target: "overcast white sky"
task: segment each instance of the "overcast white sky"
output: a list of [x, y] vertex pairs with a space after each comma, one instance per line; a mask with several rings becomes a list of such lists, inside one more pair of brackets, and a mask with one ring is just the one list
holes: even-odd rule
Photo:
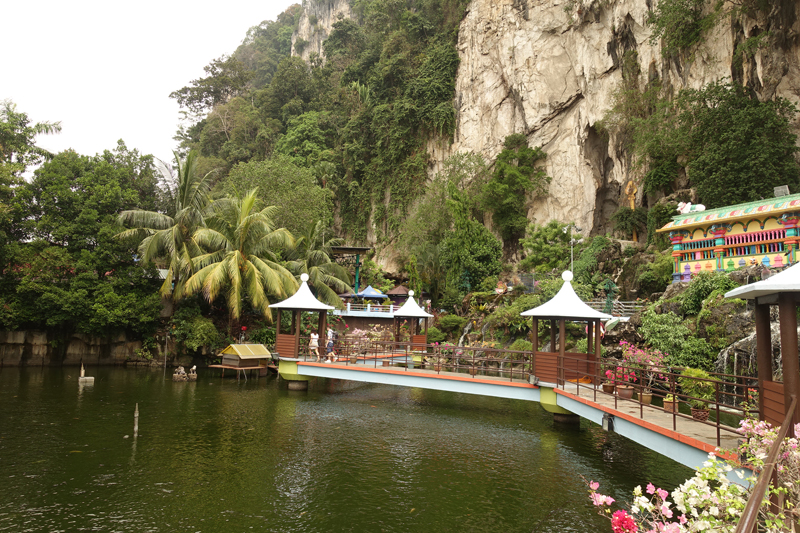
[[16, 0], [3, 4], [0, 45], [3, 55], [0, 65], [0, 100], [10, 99], [34, 122], [61, 121], [61, 134], [39, 136], [36, 144], [55, 153], [71, 147], [81, 154], [92, 155], [114, 147], [118, 139], [123, 139], [129, 147], [170, 162], [176, 143], [172, 139], [179, 121], [179, 105], [168, 95], [204, 74], [203, 67], [219, 56], [232, 53], [244, 38], [247, 30], [265, 20], [275, 20], [278, 14], [300, 0], [231, 0], [205, 3], [182, 0], [143, 0], [136, 2], [112, 2], [96, 0]]

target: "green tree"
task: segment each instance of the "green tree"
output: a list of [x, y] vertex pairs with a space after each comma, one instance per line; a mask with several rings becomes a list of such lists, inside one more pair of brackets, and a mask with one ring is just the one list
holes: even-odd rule
[[[67, 335], [75, 331], [104, 336], [122, 330], [144, 335], [152, 333], [161, 307], [156, 288], [158, 284], [156, 273], [135, 260], [131, 243], [117, 239], [117, 213], [143, 202], [152, 201], [154, 182], [151, 156], [138, 156], [121, 142], [115, 151], [92, 157], [78, 155], [72, 151], [62, 152], [36, 170], [31, 181], [19, 186], [13, 205], [20, 218], [17, 222], [19, 241], [10, 244], [5, 276], [0, 286], [3, 327], [13, 329], [20, 327], [44, 328]], [[151, 186], [144, 185], [149, 175]]]
[[527, 227], [527, 236], [520, 241], [526, 256], [520, 263], [520, 269], [527, 271], [545, 271], [555, 269], [563, 269], [567, 264], [570, 254], [569, 246], [570, 236], [566, 229], [568, 225], [553, 220], [542, 226], [532, 223]]
[[119, 223], [132, 228], [118, 233], [120, 239], [136, 238], [141, 240], [138, 249], [141, 259], [146, 263], [165, 257], [169, 263], [168, 272], [161, 288], [161, 295], [172, 295], [174, 299], [180, 299], [183, 295], [184, 284], [192, 274], [192, 260], [200, 251], [193, 237], [196, 230], [204, 225], [209, 205], [209, 193], [212, 182], [212, 173], [201, 175], [196, 171], [198, 153], [192, 151], [183, 162], [176, 155], [177, 175], [178, 180], [173, 194], [174, 202], [173, 215], [140, 209], [128, 209], [119, 214]]
[[519, 238], [523, 236], [528, 221], [526, 212], [527, 194], [531, 192], [538, 194], [544, 193], [551, 178], [542, 170], [536, 167], [537, 162], [546, 158], [546, 154], [538, 147], [534, 149], [529, 148], [527, 137], [523, 134], [513, 134], [505, 137], [504, 148], [498, 156], [492, 177], [484, 187], [483, 196], [483, 206], [493, 213], [493, 224], [498, 228], [506, 246], [512, 251], [518, 247]]
[[332, 247], [344, 245], [344, 240], [340, 238], [332, 238], [326, 234], [326, 229], [321, 220], [309, 223], [306, 231], [300, 235], [296, 235], [294, 245], [287, 251], [286, 256], [288, 260], [287, 268], [299, 278], [300, 274], [305, 273], [309, 275], [309, 284], [320, 300], [339, 309], [343, 306], [338, 294], [352, 292], [350, 276], [347, 270], [343, 266], [336, 263], [330, 258], [333, 256]]
[[318, 186], [312, 169], [297, 166], [288, 156], [277, 155], [266, 161], [253, 161], [236, 165], [223, 183], [223, 192], [232, 196], [241, 196], [251, 189], [258, 188], [259, 198], [264, 205], [275, 205], [281, 209], [273, 215], [276, 227], [284, 227], [294, 234], [299, 234], [305, 231], [310, 220], [321, 220], [324, 226], [329, 226], [333, 216], [333, 201], [331, 191]]
[[199, 227], [194, 234], [195, 241], [206, 252], [193, 258], [195, 273], [186, 282], [186, 294], [201, 293], [210, 304], [223, 295], [227, 305], [232, 328], [237, 325], [245, 302], [266, 319], [271, 320], [270, 298], [285, 298], [295, 292], [298, 286], [293, 276], [280, 262], [278, 252], [292, 247], [292, 236], [285, 228], [275, 228], [272, 218], [278, 208], [273, 205], [257, 211], [257, 190], [253, 189], [240, 199], [228, 198], [216, 201], [214, 205], [214, 215], [207, 220], [207, 227]]
[[8, 229], [9, 217], [9, 203], [13, 197], [13, 188], [23, 183], [21, 177], [28, 167], [52, 159], [53, 154], [35, 145], [36, 137], [40, 135], [57, 133], [61, 131], [60, 123], [43, 122], [32, 124], [26, 113], [18, 111], [16, 106], [11, 100], [5, 100], [0, 103], [0, 227], [4, 232]]
[[170, 98], [176, 99], [181, 107], [186, 107], [195, 112], [199, 112], [225, 102], [232, 97], [242, 92], [247, 86], [253, 75], [240, 60], [234, 57], [224, 55], [208, 64], [204, 69], [208, 76], [191, 81], [191, 85], [169, 94]]
[[635, 150], [648, 159], [650, 170], [644, 179], [647, 193], [665, 189], [677, 177], [678, 157], [682, 157], [691, 184], [696, 187], [702, 203], [712, 208], [770, 197], [775, 186], [788, 184], [794, 192], [800, 187], [800, 167], [795, 159], [798, 149], [791, 125], [797, 112], [795, 106], [783, 99], [761, 102], [746, 87], [727, 81], [712, 82], [699, 90], [685, 89], [671, 102], [662, 102], [650, 118], [636, 122]]

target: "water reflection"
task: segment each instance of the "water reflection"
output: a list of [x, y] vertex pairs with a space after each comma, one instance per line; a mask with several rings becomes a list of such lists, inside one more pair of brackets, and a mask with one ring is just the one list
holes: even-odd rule
[[[608, 526], [593, 512], [578, 474], [600, 481], [611, 496], [624, 501], [633, 486], [651, 480], [669, 488], [687, 477], [684, 468], [585, 421], [579, 428], [554, 427], [551, 417], [536, 404], [440, 392], [317, 379], [307, 392], [284, 390], [274, 377], [242, 382], [202, 372], [196, 383], [173, 382], [159, 370], [97, 368], [95, 387], [76, 390], [77, 372], [73, 369], [4, 369], [0, 370], [0, 400], [5, 409], [0, 421], [0, 531], [206, 531], [414, 531], [584, 531]], [[140, 404], [139, 438], [131, 437], [135, 403]]]

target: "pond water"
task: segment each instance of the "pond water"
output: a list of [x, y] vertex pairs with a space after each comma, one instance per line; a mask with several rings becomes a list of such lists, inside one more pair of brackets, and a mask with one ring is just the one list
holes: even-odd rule
[[[595, 514], [580, 476], [599, 481], [603, 492], [628, 501], [632, 487], [650, 481], [670, 490], [691, 475], [691, 470], [584, 420], [579, 428], [556, 425], [549, 414], [536, 403], [324, 379], [313, 381], [308, 392], [289, 391], [275, 376], [243, 382], [202, 369], [197, 383], [175, 383], [159, 369], [88, 368], [87, 373], [96, 377], [94, 387], [79, 389], [77, 368], [0, 368], [0, 531], [27, 532], [238, 532], [242, 531], [299, 532], [562, 532], [611, 531], [607, 520]], [[138, 439], [132, 438], [136, 402], [140, 411]]]

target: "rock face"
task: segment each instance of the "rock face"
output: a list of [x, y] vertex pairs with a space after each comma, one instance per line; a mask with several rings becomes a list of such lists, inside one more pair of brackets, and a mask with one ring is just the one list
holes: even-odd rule
[[292, 55], [299, 56], [308, 61], [313, 53], [323, 57], [322, 44], [329, 34], [335, 22], [343, 18], [350, 18], [351, 14], [350, 4], [348, 0], [313, 0], [304, 3], [304, 9], [300, 19], [298, 29], [292, 36]]
[[45, 331], [0, 331], [0, 366], [52, 366], [85, 364], [90, 365], [121, 364], [135, 357], [135, 351], [141, 348], [141, 341], [129, 341], [123, 334], [110, 338], [99, 338], [81, 334], [73, 334], [67, 339], [51, 339]]
[[[473, 0], [459, 30], [458, 50], [461, 58], [456, 88], [457, 130], [450, 149], [433, 151], [438, 159], [459, 151], [478, 151], [491, 162], [501, 150], [504, 137], [512, 133], [525, 132], [531, 145], [542, 146], [548, 155], [545, 165], [546, 172], [553, 177], [548, 196], [531, 201], [528, 218], [543, 224], [553, 218], [565, 222], [573, 220], [597, 234], [612, 229], [607, 220], [623, 201], [626, 182], [641, 177], [631, 168], [630, 155], [616, 146], [614, 136], [607, 140], [597, 132], [597, 123], [611, 106], [613, 92], [621, 80], [620, 60], [626, 51], [635, 52], [644, 77], [658, 77], [672, 93], [684, 88], [699, 88], [710, 82], [732, 76], [735, 45], [771, 26], [781, 45], [758, 51], [752, 59], [746, 59], [741, 74], [733, 77], [753, 88], [762, 99], [778, 95], [796, 103], [800, 102], [800, 50], [798, 43], [800, 4], [786, 1], [777, 2], [768, 18], [759, 19], [722, 20], [687, 60], [663, 59], [659, 46], [649, 45], [650, 31], [646, 23], [652, 1], [626, 0], [544, 2], [539, 0]], [[638, 191], [637, 204], [642, 202], [642, 190]]]
[[[625, 198], [623, 192], [629, 181], [641, 179], [641, 171], [632, 167], [630, 152], [619, 146], [613, 134], [608, 138], [598, 132], [598, 122], [611, 106], [613, 93], [621, 80], [621, 62], [625, 52], [634, 52], [642, 73], [642, 83], [657, 77], [672, 95], [684, 88], [699, 88], [710, 82], [728, 77], [750, 86], [763, 100], [778, 96], [800, 104], [800, 3], [793, 0], [775, 0], [769, 14], [722, 18], [701, 44], [682, 57], [663, 58], [659, 46], [648, 43], [652, 32], [645, 22], [657, 0], [473, 0], [459, 29], [458, 48], [461, 61], [457, 75], [455, 101], [457, 125], [453, 143], [433, 138], [427, 147], [432, 159], [430, 171], [435, 172], [446, 157], [460, 151], [479, 152], [491, 163], [497, 155], [507, 134], [524, 132], [532, 146], [541, 146], [548, 154], [544, 170], [553, 178], [547, 195], [529, 201], [528, 219], [541, 223], [554, 219], [564, 222], [573, 221], [596, 234], [614, 229], [608, 220]], [[321, 53], [321, 45], [337, 18], [351, 15], [347, 0], [308, 0], [293, 42], [309, 41], [299, 55], [307, 59], [311, 52]], [[735, 48], [745, 40], [768, 31], [775, 38], [771, 45], [743, 58], [742, 68], [734, 68]], [[641, 206], [643, 193], [640, 187], [635, 201]]]

